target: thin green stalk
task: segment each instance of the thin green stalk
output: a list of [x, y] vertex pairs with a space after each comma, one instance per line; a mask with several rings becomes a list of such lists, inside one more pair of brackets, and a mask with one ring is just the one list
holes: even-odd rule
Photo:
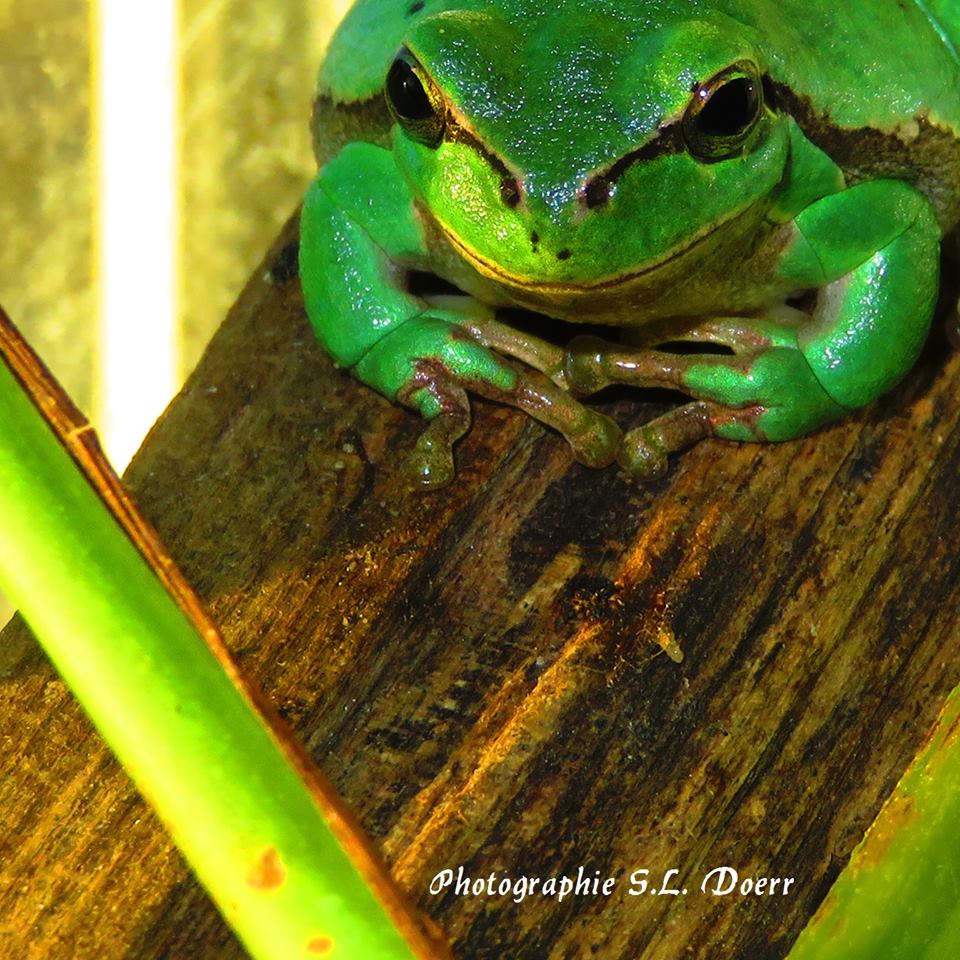
[[39, 393], [46, 420], [21, 386], [38, 395], [16, 354], [24, 348], [0, 312], [0, 341], [7, 363], [0, 363], [0, 582], [146, 798], [154, 806], [203, 884], [253, 956], [262, 960], [328, 957], [394, 960], [448, 956], [447, 951], [423, 931], [330, 788], [255, 706], [255, 692], [239, 675], [211, 625], [184, 612], [192, 593], [182, 585], [178, 605], [130, 538], [105, 504], [120, 488], [95, 491], [47, 423], [57, 421], [56, 401]]
[[816, 914], [789, 955], [789, 960], [951, 960], [960, 956], [960, 740], [960, 687], [951, 692], [929, 739], [902, 778]]

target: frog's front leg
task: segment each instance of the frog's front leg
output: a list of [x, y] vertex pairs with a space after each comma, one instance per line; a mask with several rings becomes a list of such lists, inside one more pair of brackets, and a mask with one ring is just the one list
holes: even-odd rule
[[494, 323], [488, 309], [477, 303], [474, 311], [431, 304], [412, 295], [405, 287], [407, 269], [429, 269], [429, 258], [411, 194], [387, 151], [364, 142], [349, 145], [322, 169], [305, 197], [301, 221], [300, 270], [308, 316], [320, 341], [337, 362], [380, 393], [414, 408], [430, 421], [408, 464], [423, 487], [440, 487], [453, 477], [452, 444], [468, 429], [470, 418], [468, 391], [521, 408], [566, 436], [578, 461], [599, 467], [614, 461], [621, 438], [620, 430], [610, 418], [584, 407], [542, 373], [508, 361], [499, 352], [560, 367], [559, 358], [549, 356], [518, 334], [512, 341], [507, 327]]
[[588, 394], [612, 382], [679, 389], [697, 400], [626, 434], [619, 460], [634, 475], [648, 478], [664, 472], [668, 454], [709, 435], [736, 440], [785, 440], [800, 436], [869, 402], [894, 385], [914, 363], [925, 339], [935, 305], [938, 280], [940, 231], [930, 203], [907, 183], [890, 180], [865, 183], [813, 203], [794, 220], [794, 235], [777, 266], [780, 275], [796, 289], [818, 289], [817, 301], [810, 316], [787, 310], [773, 311], [765, 318], [714, 319], [693, 329], [685, 339], [718, 343], [732, 350], [732, 355], [706, 354], [682, 355], [660, 350], [630, 350], [590, 338], [576, 338], [568, 347], [567, 380], [573, 390]]

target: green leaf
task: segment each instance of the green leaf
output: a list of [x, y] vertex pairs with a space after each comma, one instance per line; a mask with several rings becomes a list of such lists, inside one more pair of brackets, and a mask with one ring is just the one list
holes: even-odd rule
[[[0, 344], [6, 359], [0, 371], [0, 581], [99, 730], [166, 825], [192, 867], [254, 958], [290, 960], [323, 956], [388, 960], [449, 956], [448, 951], [425, 932], [328, 783], [265, 714], [252, 686], [240, 675], [194, 596], [138, 517], [102, 458], [89, 427], [85, 428], [0, 311]], [[82, 471], [63, 443], [95, 468]], [[177, 588], [178, 604], [155, 572]], [[113, 516], [125, 519], [126, 533]]]
[[827, 897], [789, 955], [790, 960], [951, 960], [960, 956], [960, 740], [960, 687], [952, 691], [928, 740], [887, 801]]

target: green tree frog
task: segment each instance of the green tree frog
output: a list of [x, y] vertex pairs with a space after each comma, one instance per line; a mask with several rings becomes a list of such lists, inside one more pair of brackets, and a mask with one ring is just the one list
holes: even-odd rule
[[[385, 396], [417, 410], [429, 421], [410, 459], [414, 474], [425, 487], [443, 485], [454, 475], [453, 444], [469, 428], [469, 393], [514, 405], [563, 434], [580, 462], [599, 467], [616, 461], [639, 479], [662, 474], [669, 454], [707, 435], [739, 441], [792, 439], [869, 402], [896, 383], [916, 361], [938, 296], [940, 241], [960, 221], [960, 5], [954, 0], [547, 0], [358, 0], [336, 33], [321, 69], [312, 125], [320, 172], [305, 195], [301, 223], [300, 270], [307, 312], [320, 342], [336, 362]], [[691, 400], [629, 432], [579, 400], [612, 383], [679, 390]], [[521, 307], [558, 320], [611, 328], [610, 338], [580, 334], [563, 344], [534, 336], [503, 322], [502, 307]], [[409, 277], [425, 270], [458, 288], [456, 295], [418, 295]]]

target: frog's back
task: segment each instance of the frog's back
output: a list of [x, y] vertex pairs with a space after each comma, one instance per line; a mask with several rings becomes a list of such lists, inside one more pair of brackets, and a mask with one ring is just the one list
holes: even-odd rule
[[716, 0], [708, 5], [756, 29], [769, 59], [766, 67], [775, 79], [787, 84], [796, 94], [808, 98], [815, 109], [839, 127], [892, 131], [922, 115], [955, 132], [960, 131], [960, 63], [955, 40], [960, 20], [956, 0], [941, 0], [929, 3], [922, 0], [871, 0], [870, 4], [795, 0]]
[[954, 0], [917, 0], [918, 5], [926, 11], [932, 25], [956, 57], [960, 60], [960, 5]]
[[[758, 35], [769, 57], [769, 67], [796, 90], [821, 100], [835, 121], [845, 126], [894, 125], [924, 106], [939, 119], [960, 130], [960, 5], [954, 0], [872, 0], [868, 5], [806, 0], [595, 0], [589, 6], [592, 14], [600, 12], [623, 24], [624, 37], [680, 19], [707, 20], [718, 14], [738, 22]], [[320, 80], [321, 89], [344, 101], [373, 96], [380, 88], [385, 71], [408, 29], [418, 20], [446, 10], [493, 14], [507, 21], [535, 23], [541, 15], [568, 17], [573, 25], [583, 18], [584, 0], [462, 0], [359, 0], [351, 9], [332, 44]]]

